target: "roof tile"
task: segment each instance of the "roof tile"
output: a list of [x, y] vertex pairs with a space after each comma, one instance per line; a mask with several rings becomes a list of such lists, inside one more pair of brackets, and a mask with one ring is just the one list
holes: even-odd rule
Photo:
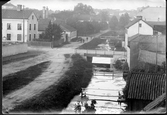
[[153, 100], [164, 93], [165, 92], [166, 76], [167, 75], [161, 74], [145, 73], [133, 73], [129, 76], [130, 78], [128, 89], [128, 94], [127, 98], [130, 99], [136, 99], [149, 100]]

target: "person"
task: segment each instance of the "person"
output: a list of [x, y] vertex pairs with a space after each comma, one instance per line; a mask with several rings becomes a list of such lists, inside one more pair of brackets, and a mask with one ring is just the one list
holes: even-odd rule
[[75, 104], [75, 110], [74, 108], [75, 112], [76, 113], [81, 113], [81, 106], [80, 101], [76, 101], [78, 102]]
[[92, 100], [91, 102], [90, 111], [91, 113], [95, 113], [96, 110], [95, 107], [96, 102], [97, 104], [96, 100]]

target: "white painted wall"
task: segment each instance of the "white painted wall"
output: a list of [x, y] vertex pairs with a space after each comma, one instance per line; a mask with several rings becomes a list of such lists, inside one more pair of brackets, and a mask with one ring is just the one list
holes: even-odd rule
[[[34, 38], [34, 34], [36, 34], [36, 38], [39, 38], [38, 35], [39, 37], [38, 32], [38, 21], [35, 15], [32, 13], [30, 17], [28, 19], [24, 19], [24, 30], [23, 27], [23, 19], [2, 19], [2, 38], [5, 37], [7, 37], [7, 34], [11, 34], [11, 41], [14, 41], [23, 42], [23, 29], [24, 31], [24, 40], [26, 43], [29, 38], [29, 33], [33, 34], [32, 35], [31, 39], [32, 37], [32, 39]], [[11, 30], [7, 30], [7, 23], [10, 23], [11, 25]], [[21, 30], [17, 30], [17, 24], [21, 24], [22, 28]], [[18, 41], [17, 38], [17, 34], [21, 34], [21, 41]], [[31, 31], [29, 31], [29, 24], [31, 24]], [[36, 30], [34, 30], [34, 24], [36, 24]], [[32, 15], [34, 15], [34, 19], [32, 21]]]
[[[36, 37], [37, 40], [39, 38], [38, 29], [38, 22], [37, 18], [33, 12], [28, 19], [28, 34], [29, 32], [28, 37], [28, 41], [29, 39], [29, 34], [31, 34], [31, 40], [36, 38], [34, 38], [34, 33]], [[36, 25], [36, 29], [34, 31], [34, 23]], [[29, 30], [29, 27], [31, 23], [31, 30]], [[31, 18], [34, 17], [33, 19]]]
[[[11, 34], [11, 41], [14, 41], [23, 42], [23, 19], [2, 19], [2, 38], [5, 37], [7, 38], [7, 34]], [[25, 41], [27, 41], [27, 20], [24, 20], [24, 29]], [[7, 23], [10, 23], [11, 25], [11, 30], [7, 30]], [[17, 24], [21, 24], [22, 28], [21, 30], [17, 30]], [[17, 34], [21, 34], [21, 41], [18, 41], [17, 38]]]

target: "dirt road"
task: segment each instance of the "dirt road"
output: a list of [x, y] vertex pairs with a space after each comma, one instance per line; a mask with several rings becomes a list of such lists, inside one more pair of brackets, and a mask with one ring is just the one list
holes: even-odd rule
[[[45, 51], [46, 53], [34, 58], [32, 58], [18, 62], [13, 63], [5, 65], [3, 67], [2, 74], [3, 72], [3, 77], [6, 75], [20, 71], [25, 69], [30, 66], [43, 62], [47, 60], [51, 61], [51, 63], [47, 69], [38, 77], [33, 81], [24, 87], [9, 94], [4, 97], [3, 98], [2, 103], [4, 108], [8, 108], [8, 109], [12, 108], [17, 104], [21, 103], [21, 102], [38, 94], [43, 90], [45, 89], [54, 83], [59, 81], [60, 77], [68, 68], [68, 64], [63, 62], [65, 62], [65, 59], [64, 54], [73, 54], [74, 52], [74, 48], [82, 44], [77, 43], [73, 43], [67, 45], [62, 48], [48, 49], [47, 48], [39, 49]], [[31, 49], [33, 49], [32, 47]], [[35, 48], [34, 50], [36, 50]]]

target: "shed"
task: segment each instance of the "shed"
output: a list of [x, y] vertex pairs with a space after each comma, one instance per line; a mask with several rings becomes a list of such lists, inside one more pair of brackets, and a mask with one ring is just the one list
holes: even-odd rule
[[164, 93], [166, 89], [165, 90], [166, 84], [166, 75], [164, 74], [146, 73], [131, 73], [128, 75], [127, 82], [127, 83], [125, 87], [123, 92], [124, 92], [125, 97], [127, 104], [127, 111], [139, 111], [141, 110], [147, 105], [158, 97]]

